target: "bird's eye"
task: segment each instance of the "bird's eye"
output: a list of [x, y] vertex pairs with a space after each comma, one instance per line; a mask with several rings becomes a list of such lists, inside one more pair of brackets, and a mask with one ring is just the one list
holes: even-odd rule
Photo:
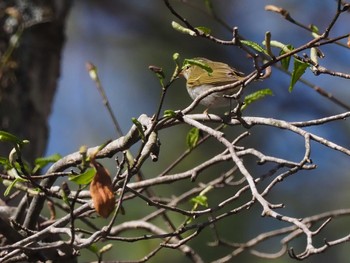
[[187, 65], [183, 67], [181, 71], [182, 73], [187, 72], [190, 67], [190, 65]]

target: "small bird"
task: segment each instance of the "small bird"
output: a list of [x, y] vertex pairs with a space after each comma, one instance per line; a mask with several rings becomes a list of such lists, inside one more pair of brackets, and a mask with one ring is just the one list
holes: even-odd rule
[[[185, 78], [187, 80], [186, 84], [187, 90], [190, 96], [193, 100], [205, 92], [212, 88], [229, 84], [233, 83], [240, 80], [244, 78], [244, 73], [240, 72], [226, 64], [221, 62], [217, 62], [204, 58], [194, 58], [193, 60], [203, 64], [207, 67], [211, 68], [212, 72], [210, 73], [206, 70], [200, 66], [191, 64], [186, 66], [181, 73]], [[203, 98], [199, 103], [207, 107], [206, 113], [209, 108], [221, 107], [230, 105], [230, 98], [224, 97], [224, 95], [231, 95], [239, 90], [240, 86], [238, 86], [232, 89], [213, 93]]]

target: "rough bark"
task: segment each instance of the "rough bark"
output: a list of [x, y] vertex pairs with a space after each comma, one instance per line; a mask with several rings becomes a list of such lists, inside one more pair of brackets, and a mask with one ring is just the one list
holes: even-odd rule
[[[0, 129], [10, 132], [24, 139], [28, 139], [30, 143], [24, 150], [24, 158], [30, 162], [44, 154], [48, 137], [48, 121], [60, 71], [60, 58], [64, 41], [64, 24], [72, 1], [58, 0], [30, 0], [18, 0], [16, 1], [1, 1], [0, 6], [1, 25], [0, 32], [0, 50], [1, 54], [0, 75]], [[8, 155], [8, 148], [1, 147], [0, 155]], [[15, 37], [19, 37], [18, 44], [14, 47]]]
[[[44, 155], [48, 137], [48, 118], [50, 114], [60, 72], [61, 55], [65, 39], [64, 29], [66, 19], [72, 3], [71, 0], [9, 0], [0, 2], [0, 130], [7, 131], [23, 139], [29, 140], [30, 144], [25, 146], [22, 153], [25, 160], [31, 163], [38, 157]], [[64, 256], [58, 254], [55, 248], [44, 253], [33, 253], [23, 254], [23, 260], [55, 260], [64, 258], [69, 262], [75, 262], [76, 260], [71, 248], [67, 247]], [[24, 237], [7, 223], [7, 229], [1, 228], [0, 233], [2, 237], [1, 243], [13, 243]], [[0, 149], [0, 156], [7, 156], [13, 146], [2, 143]], [[0, 214], [0, 219], [4, 224], [9, 217], [15, 215]], [[26, 208], [20, 205], [10, 211], [22, 210], [26, 212]], [[30, 202], [25, 195], [21, 204]], [[17, 218], [20, 225], [26, 218]], [[9, 207], [2, 203], [4, 210]]]

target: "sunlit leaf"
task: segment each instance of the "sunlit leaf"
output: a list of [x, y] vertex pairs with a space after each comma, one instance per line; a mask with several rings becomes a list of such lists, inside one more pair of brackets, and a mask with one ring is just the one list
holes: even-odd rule
[[206, 34], [210, 34], [211, 33], [211, 29], [206, 27], [200, 26], [201, 27], [196, 27], [197, 30], [201, 31]]
[[104, 246], [99, 250], [99, 253], [102, 254], [110, 250], [113, 246], [112, 244], [108, 244]]
[[184, 27], [178, 23], [174, 21], [173, 20], [171, 24], [173, 28], [174, 29], [179, 32], [185, 34], [187, 34], [191, 36], [196, 36], [196, 32], [195, 32], [192, 30]]
[[33, 173], [35, 173], [40, 169], [44, 167], [50, 163], [54, 163], [61, 159], [62, 157], [62, 156], [58, 154], [54, 154], [46, 157], [42, 157], [35, 159], [35, 166], [33, 170]]
[[310, 27], [311, 31], [318, 34], [319, 32], [319, 30], [317, 26], [312, 24]]
[[246, 108], [248, 105], [265, 97], [266, 96], [272, 96], [273, 94], [272, 90], [268, 89], [262, 89], [248, 95], [244, 98], [244, 104], [242, 108], [242, 110]]
[[288, 90], [290, 91], [288, 92], [292, 92], [293, 88], [296, 83], [301, 77], [305, 72], [305, 71], [309, 65], [310, 64], [301, 61], [297, 59], [294, 59], [294, 68], [292, 74], [290, 85]]
[[4, 166], [6, 170], [10, 168], [8, 167], [11, 167], [11, 164], [8, 158], [2, 157], [0, 157], [0, 165]]
[[[282, 55], [290, 52], [295, 48], [291, 45], [287, 45], [281, 42], [275, 40], [271, 40], [270, 42], [270, 46], [278, 48], [282, 51], [280, 51], [280, 55]], [[283, 69], [288, 70], [289, 65], [290, 61], [290, 56], [287, 57], [281, 60], [281, 64], [283, 68]]]
[[261, 46], [257, 43], [249, 40], [240, 40], [241, 43], [249, 47], [250, 47], [256, 51], [267, 54], [268, 56], [268, 52]]
[[171, 110], [165, 110], [164, 113], [164, 117], [169, 118], [175, 118], [177, 115], [175, 111]]
[[62, 200], [63, 200], [65, 204], [69, 205], [69, 200], [68, 196], [65, 191], [62, 190], [61, 192], [62, 194]]
[[180, 55], [180, 54], [176, 52], [176, 53], [173, 54], [173, 60], [176, 61], [179, 59]]
[[4, 196], [6, 196], [10, 193], [12, 189], [17, 183], [26, 182], [27, 180], [23, 178], [20, 177], [17, 172], [13, 167], [12, 169], [8, 170], [8, 175], [15, 178], [13, 182], [7, 187], [4, 193]]
[[25, 142], [14, 135], [10, 133], [4, 131], [0, 131], [0, 141], [5, 142], [10, 142], [14, 144], [22, 145]]
[[94, 176], [96, 173], [96, 169], [94, 168], [89, 168], [83, 173], [82, 174], [69, 176], [68, 179], [73, 182], [80, 185], [85, 185], [89, 184], [92, 180]]
[[68, 205], [70, 205], [69, 201], [69, 197], [70, 191], [69, 187], [66, 181], [65, 181], [61, 184], [61, 188], [60, 191], [62, 195], [62, 200]]
[[187, 146], [191, 149], [193, 149], [197, 144], [199, 140], [200, 136], [200, 130], [198, 128], [194, 127], [187, 133], [186, 140]]
[[[289, 56], [281, 60], [281, 65], [284, 70], [288, 70], [291, 58], [291, 56]], [[287, 45], [287, 48], [288, 52], [289, 52], [295, 48], [291, 45]], [[281, 55], [282, 55], [286, 53], [286, 50], [285, 49], [281, 49], [280, 54]]]
[[18, 181], [16, 178], [6, 189], [4, 193], [5, 198], [7, 196], [8, 196], [12, 189]]
[[35, 165], [39, 165], [40, 167], [44, 167], [46, 165], [50, 163], [52, 163], [56, 162], [62, 158], [62, 156], [61, 155], [56, 153], [46, 157], [42, 157], [35, 159]]
[[313, 25], [311, 25], [310, 28], [312, 32], [313, 33], [311, 33], [314, 38], [316, 38], [320, 37], [319, 32], [319, 30], [317, 26]]
[[275, 40], [271, 40], [270, 43], [271, 46], [276, 47], [282, 50], [283, 50], [284, 53], [287, 53], [293, 50], [294, 48], [291, 49], [291, 47], [290, 49], [291, 45], [288, 45], [281, 42]]
[[133, 123], [136, 127], [139, 132], [139, 134], [142, 140], [144, 140], [145, 136], [144, 131], [142, 125], [136, 118], [132, 118], [132, 121]]
[[195, 203], [196, 205], [200, 205], [204, 207], [208, 207], [208, 198], [205, 196], [203, 195], [199, 195], [191, 199], [191, 202]]
[[27, 181], [26, 180], [18, 174], [17, 170], [14, 168], [11, 169], [7, 171], [8, 175], [14, 178], [19, 179], [23, 182]]

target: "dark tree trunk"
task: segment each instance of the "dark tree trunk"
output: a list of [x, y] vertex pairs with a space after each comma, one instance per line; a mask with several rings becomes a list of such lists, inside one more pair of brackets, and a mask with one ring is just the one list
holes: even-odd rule
[[[60, 71], [60, 58], [64, 40], [64, 24], [71, 4], [69, 0], [19, 0], [15, 1], [0, 1], [0, 17], [1, 21], [0, 42], [1, 61], [0, 68], [0, 129], [10, 132], [23, 139], [28, 139], [31, 143], [24, 148], [24, 158], [30, 162], [44, 154], [48, 136], [48, 117], [50, 113]], [[0, 155], [8, 155], [8, 150], [0, 146]], [[17, 36], [19, 38], [17, 47], [12, 46]]]
[[[23, 139], [28, 139], [31, 143], [25, 146], [22, 153], [24, 159], [30, 163], [44, 154], [48, 137], [48, 121], [60, 71], [61, 54], [65, 38], [64, 30], [65, 24], [72, 0], [1, 0], [0, 5], [0, 130], [7, 131]], [[16, 213], [15, 218], [19, 224], [24, 224], [27, 208], [20, 205], [15, 209], [8, 206], [0, 200], [0, 205], [4, 209], [0, 209], [0, 224], [4, 226], [0, 229], [1, 243], [14, 243], [22, 238], [21, 234], [9, 225], [8, 218]], [[38, 261], [65, 259], [66, 262], [75, 262], [76, 260], [71, 248], [67, 247], [64, 256], [58, 255], [56, 249], [46, 251], [45, 253], [39, 252], [23, 254], [23, 260]], [[0, 143], [0, 157], [6, 157], [13, 146]], [[25, 195], [21, 205], [31, 202]]]

